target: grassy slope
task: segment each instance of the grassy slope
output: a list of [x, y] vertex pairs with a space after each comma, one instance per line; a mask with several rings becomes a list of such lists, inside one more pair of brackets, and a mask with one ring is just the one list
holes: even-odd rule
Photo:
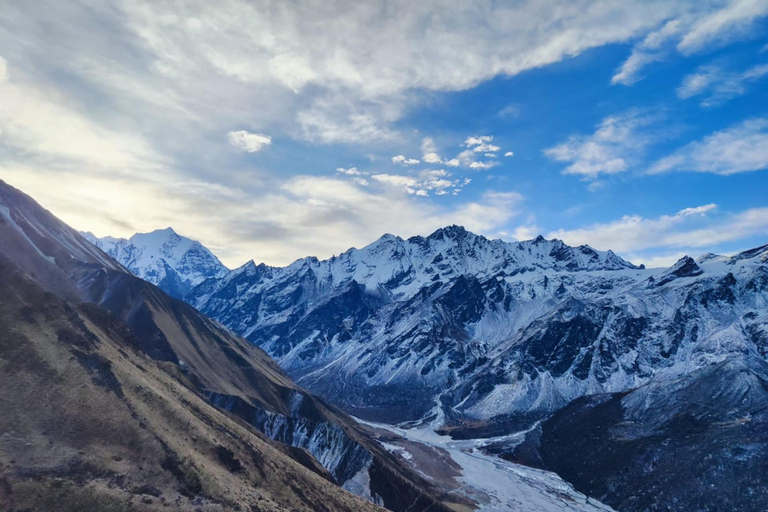
[[0, 404], [0, 510], [160, 510], [171, 504], [176, 510], [378, 510], [374, 505], [343, 492], [320, 474], [298, 464], [272, 443], [245, 424], [209, 406], [174, 364], [154, 361], [135, 349], [136, 340], [121, 322], [92, 306], [73, 306], [44, 291], [7, 263], [0, 264], [0, 325]]

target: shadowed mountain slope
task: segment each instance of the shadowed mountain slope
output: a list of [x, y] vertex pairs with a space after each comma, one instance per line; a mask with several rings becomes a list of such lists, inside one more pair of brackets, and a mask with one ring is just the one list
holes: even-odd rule
[[333, 481], [394, 510], [442, 510], [443, 506], [429, 485], [361, 431], [354, 420], [298, 388], [265, 353], [199, 313], [186, 303], [172, 298], [153, 285], [137, 278], [25, 195], [5, 184], [0, 184], [0, 205], [4, 214], [0, 220], [0, 252], [10, 268], [16, 266], [41, 287], [54, 293], [59, 300], [69, 301], [68, 307], [97, 311], [100, 317], [108, 317], [129, 333], [135, 348], [158, 363], [160, 368], [170, 368], [181, 377], [189, 392], [200, 396], [287, 446], [284, 452], [315, 469], [320, 464]]
[[627, 393], [588, 396], [575, 400], [528, 434], [526, 442], [512, 451], [506, 458], [555, 471], [581, 491], [595, 497], [619, 510], [638, 511], [692, 510], [701, 511], [760, 511], [768, 509], [768, 488], [765, 483], [768, 472], [768, 362], [746, 355], [741, 355], [675, 379], [653, 382]]
[[234, 510], [270, 511], [289, 510], [378, 510], [376, 506], [345, 492], [330, 481], [332, 477], [306, 454], [309, 469], [299, 464], [288, 448], [272, 441], [245, 423], [210, 406], [177, 365], [153, 360], [138, 350], [139, 342], [121, 320], [90, 304], [72, 305], [45, 291], [3, 258], [0, 264], [0, 285], [4, 291], [0, 307], [0, 404], [0, 510], [112, 511], [191, 510], [215, 511]]

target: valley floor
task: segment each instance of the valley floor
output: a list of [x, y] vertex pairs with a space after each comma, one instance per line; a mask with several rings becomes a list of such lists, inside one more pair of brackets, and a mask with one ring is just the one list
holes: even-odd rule
[[411, 430], [384, 424], [367, 422], [357, 419], [362, 424], [371, 427], [382, 445], [405, 459], [418, 471], [426, 476], [438, 486], [450, 492], [461, 494], [478, 503], [478, 512], [552, 512], [559, 511], [598, 512], [610, 512], [611, 508], [576, 491], [556, 474], [512, 463], [483, 453], [480, 448], [495, 439], [456, 440], [435, 433], [432, 424]]

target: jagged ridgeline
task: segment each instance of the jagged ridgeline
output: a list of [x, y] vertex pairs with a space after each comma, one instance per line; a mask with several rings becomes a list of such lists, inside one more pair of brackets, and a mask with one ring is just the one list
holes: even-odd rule
[[768, 245], [733, 256], [684, 257], [670, 268], [647, 269], [587, 246], [571, 247], [558, 240], [537, 239], [512, 243], [484, 238], [452, 225], [426, 237], [400, 238], [389, 234], [363, 249], [352, 249], [326, 261], [307, 257], [281, 269], [251, 262], [222, 276], [210, 275], [183, 298], [266, 351], [301, 385], [365, 419], [393, 422], [435, 419], [455, 438], [502, 436], [541, 423], [521, 446], [495, 442], [489, 449], [508, 458], [555, 470], [580, 490], [622, 510], [762, 510], [768, 507], [765, 410], [768, 406], [765, 361], [768, 350]]
[[[0, 355], [0, 510], [108, 511], [177, 509], [182, 510], [314, 511], [403, 510], [450, 510], [440, 493], [369, 437], [349, 416], [302, 390], [261, 350], [150, 283], [140, 279], [22, 193], [0, 181]], [[192, 268], [209, 254], [196, 245], [172, 262], [192, 270], [173, 270], [191, 285], [199, 277]], [[204, 256], [192, 258], [190, 250]]]

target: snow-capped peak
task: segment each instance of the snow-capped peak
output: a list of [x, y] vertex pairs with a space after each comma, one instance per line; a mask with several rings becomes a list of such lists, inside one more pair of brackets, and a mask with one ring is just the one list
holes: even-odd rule
[[181, 236], [172, 227], [147, 232], [134, 234], [130, 239], [107, 237], [99, 238], [90, 233], [82, 233], [85, 238], [108, 254], [138, 276], [159, 286], [172, 295], [182, 297], [193, 288], [207, 279], [224, 277], [230, 272], [210, 251], [197, 241]]

